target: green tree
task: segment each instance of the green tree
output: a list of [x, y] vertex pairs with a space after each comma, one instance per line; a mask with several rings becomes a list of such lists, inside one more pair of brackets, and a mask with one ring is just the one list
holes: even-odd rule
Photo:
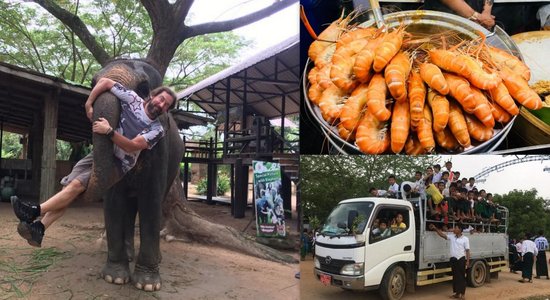
[[526, 233], [536, 234], [540, 230], [544, 230], [546, 234], [550, 232], [550, 218], [549, 201], [537, 196], [537, 189], [532, 189], [527, 191], [515, 190], [503, 195], [495, 195], [494, 201], [508, 208], [509, 212], [509, 218], [508, 233], [511, 238], [519, 238]]
[[21, 135], [14, 133], [4, 131], [2, 134], [2, 138], [1, 157], [4, 158], [19, 158], [21, 154], [23, 148], [20, 142]]
[[415, 170], [423, 170], [428, 166], [439, 162], [440, 158], [436, 156], [387, 156], [383, 155], [377, 156], [331, 156], [301, 156], [300, 169], [300, 182], [302, 206], [305, 219], [315, 216], [321, 220], [325, 219], [338, 202], [348, 198], [369, 196], [369, 189], [373, 187], [386, 189], [387, 185], [387, 177], [391, 174], [395, 175], [398, 183], [405, 181], [413, 181]]
[[[0, 60], [78, 83], [89, 85], [92, 77], [101, 67], [92, 54], [69, 27], [60, 23], [34, 5], [17, 3], [21, 1], [12, 1], [0, 4], [0, 25], [7, 30], [0, 31]], [[72, 3], [68, 1], [62, 2], [59, 7], [80, 17], [110, 57], [145, 57], [153, 35], [153, 31], [146, 11], [142, 5], [135, 1], [115, 1], [97, 0]], [[188, 87], [229, 66], [230, 62], [237, 58], [242, 48], [248, 46], [251, 42], [231, 32], [222, 32], [192, 37], [184, 41], [178, 48], [170, 64], [165, 81], [170, 86], [177, 90]]]

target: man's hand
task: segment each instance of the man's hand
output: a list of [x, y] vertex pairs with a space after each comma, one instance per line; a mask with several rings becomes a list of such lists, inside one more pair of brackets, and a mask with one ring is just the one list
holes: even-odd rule
[[490, 30], [495, 26], [495, 16], [491, 15], [492, 14], [488, 11], [483, 11], [480, 15], [479, 13], [478, 22], [479, 24], [486, 28]]
[[103, 135], [107, 134], [111, 131], [113, 130], [109, 123], [106, 119], [101, 117], [96, 121], [93, 124], [93, 125], [92, 129], [94, 133], [103, 134]]

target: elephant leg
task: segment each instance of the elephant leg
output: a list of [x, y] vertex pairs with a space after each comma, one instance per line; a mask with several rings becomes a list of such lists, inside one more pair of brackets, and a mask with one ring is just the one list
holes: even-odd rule
[[120, 183], [110, 189], [106, 194], [104, 201], [104, 211], [105, 225], [107, 236], [108, 256], [107, 261], [101, 272], [101, 276], [109, 283], [122, 284], [129, 282], [130, 276], [129, 264], [127, 254], [125, 250], [125, 224], [127, 217], [127, 212], [126, 208], [127, 202], [124, 195], [124, 189]]
[[126, 207], [127, 216], [125, 224], [125, 249], [127, 257], [129, 262], [133, 261], [135, 257], [135, 247], [134, 243], [135, 227], [135, 221], [137, 213], [137, 198], [133, 197], [128, 199]]
[[159, 264], [161, 260], [160, 249], [160, 231], [161, 209], [161, 202], [163, 194], [159, 192], [161, 190], [158, 186], [152, 187], [147, 192], [138, 194], [138, 205], [140, 228], [140, 250], [136, 262], [135, 268], [132, 279], [137, 289], [148, 291], [156, 291], [161, 289], [161, 280], [159, 272]]

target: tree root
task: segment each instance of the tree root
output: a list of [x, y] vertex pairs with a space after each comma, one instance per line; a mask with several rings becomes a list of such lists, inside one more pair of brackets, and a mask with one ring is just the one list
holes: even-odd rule
[[271, 248], [258, 243], [251, 237], [242, 233], [231, 227], [213, 223], [203, 218], [187, 206], [183, 194], [183, 190], [180, 179], [176, 179], [162, 205], [165, 229], [166, 237], [173, 236], [171, 239], [197, 242], [203, 244], [214, 245], [241, 253], [268, 260], [283, 263], [298, 263], [298, 260], [291, 256]]

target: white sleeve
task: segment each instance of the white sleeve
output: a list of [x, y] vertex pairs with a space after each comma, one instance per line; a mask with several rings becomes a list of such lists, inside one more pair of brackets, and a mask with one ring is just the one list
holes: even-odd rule
[[127, 103], [131, 103], [139, 100], [139, 101], [143, 100], [132, 90], [130, 90], [126, 88], [121, 84], [117, 82], [113, 85], [113, 86], [110, 91], [112, 93], [120, 100]]

